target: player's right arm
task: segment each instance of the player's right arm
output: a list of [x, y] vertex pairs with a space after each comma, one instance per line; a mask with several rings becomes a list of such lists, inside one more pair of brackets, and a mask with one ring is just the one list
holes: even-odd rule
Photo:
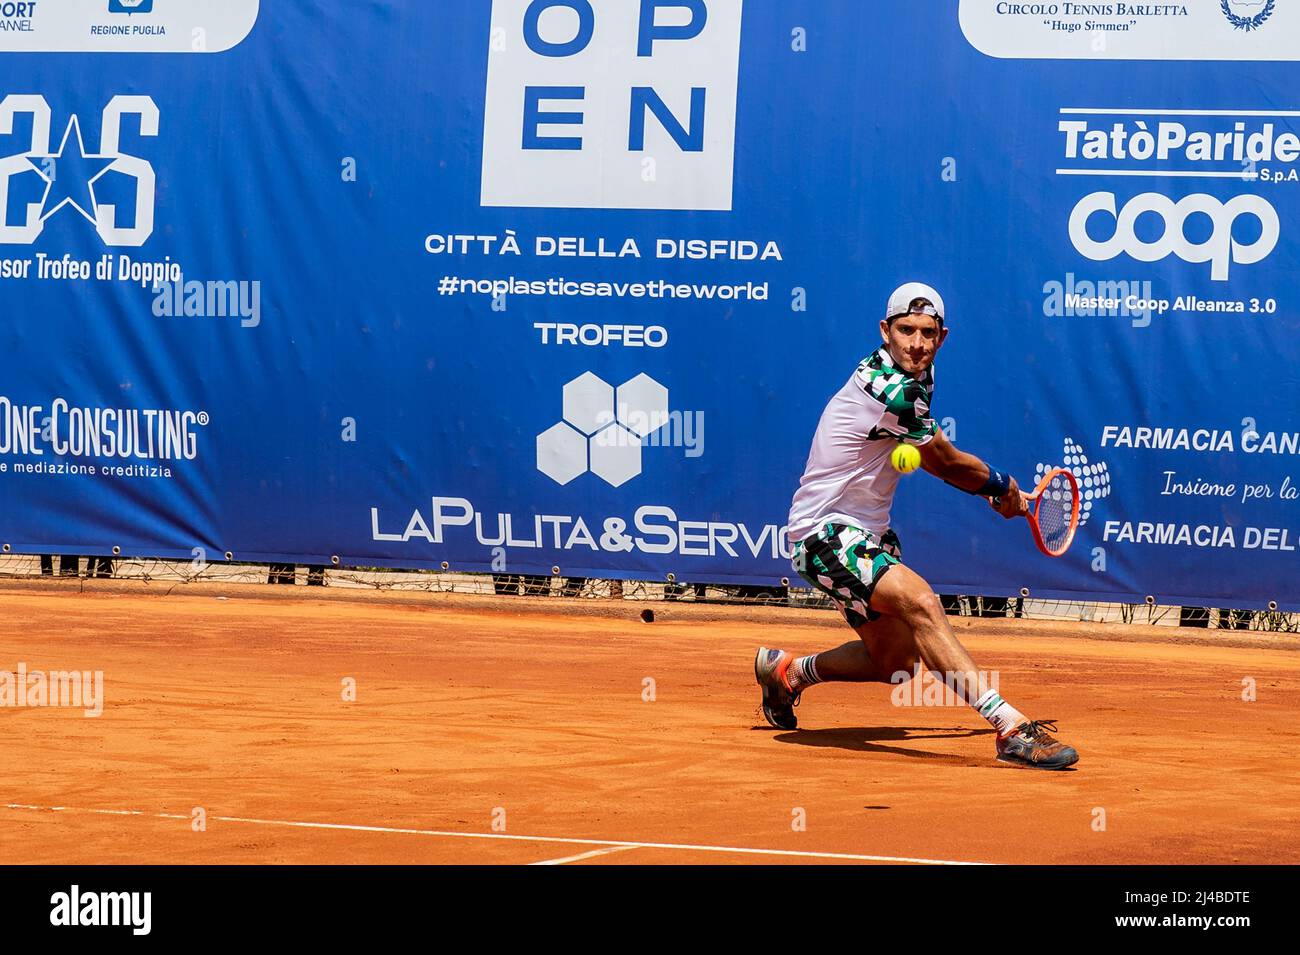
[[1023, 516], [1027, 511], [1027, 505], [1014, 477], [1002, 474], [978, 457], [958, 449], [941, 431], [936, 431], [933, 438], [919, 448], [923, 469], [967, 493], [999, 499], [994, 508], [1005, 518]]

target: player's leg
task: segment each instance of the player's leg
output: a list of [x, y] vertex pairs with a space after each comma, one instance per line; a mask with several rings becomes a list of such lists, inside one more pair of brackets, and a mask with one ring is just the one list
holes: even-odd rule
[[854, 614], [858, 638], [832, 649], [801, 657], [784, 650], [760, 648], [755, 663], [755, 674], [762, 690], [762, 711], [769, 724], [779, 729], [796, 729], [798, 724], [793, 709], [807, 687], [824, 682], [880, 683], [901, 682], [907, 677], [895, 677], [900, 670], [910, 676], [917, 657], [910, 632], [901, 620], [881, 617], [869, 623]]
[[871, 600], [871, 609], [889, 618], [901, 620], [911, 632], [919, 658], [936, 678], [946, 683], [994, 727], [998, 734], [997, 750], [1001, 760], [1045, 768], [1065, 768], [1078, 760], [1078, 752], [1049, 736], [1042, 725], [1050, 721], [1029, 721], [994, 689], [985, 687], [974, 660], [952, 631], [939, 599], [925, 580], [900, 562], [876, 580]]
[[[955, 636], [939, 599], [925, 580], [904, 564], [899, 563], [877, 581], [871, 600], [871, 608], [886, 617], [904, 622], [919, 656], [927, 668], [938, 675], [954, 674], [956, 678], [948, 680], [960, 694], [973, 694], [966, 702], [973, 704], [982, 693], [979, 687], [979, 672], [974, 660]], [[1007, 710], [1006, 715], [1013, 718], [1021, 715], [1017, 711]], [[998, 727], [1000, 731], [1011, 727]]]
[[[800, 658], [796, 658], [795, 663], [807, 668], [807, 676], [801, 681], [803, 685], [821, 682], [877, 682], [880, 667], [860, 637], [838, 647]], [[799, 670], [789, 676], [792, 681], [798, 678]]]
[[841, 610], [850, 626], [858, 633], [859, 639], [822, 653], [801, 657], [784, 650], [759, 647], [754, 664], [755, 675], [762, 692], [761, 709], [769, 724], [778, 729], [794, 729], [798, 725], [793, 711], [804, 689], [819, 682], [890, 682], [899, 669], [910, 673], [916, 658], [915, 646], [904, 620], [883, 618], [868, 607], [874, 580], [899, 558], [898, 540], [890, 531], [881, 537], [849, 525], [829, 524], [795, 548], [793, 564], [806, 582], [829, 597]]
[[851, 622], [858, 638], [833, 649], [795, 659], [788, 674], [792, 687], [797, 690], [822, 682], [863, 682], [900, 683], [903, 678], [899, 673], [911, 675], [919, 654], [909, 625], [899, 618], [880, 616], [868, 622], [859, 617]]

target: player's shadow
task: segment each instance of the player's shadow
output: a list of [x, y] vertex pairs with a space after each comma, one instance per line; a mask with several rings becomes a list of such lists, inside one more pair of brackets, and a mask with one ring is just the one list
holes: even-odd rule
[[956, 740], [994, 734], [992, 727], [975, 729], [943, 727], [905, 728], [895, 727], [835, 727], [820, 729], [807, 729], [778, 733], [773, 738], [780, 742], [819, 747], [834, 747], [858, 752], [883, 753], [958, 765], [970, 765], [972, 760], [971, 756], [948, 753], [939, 753], [913, 747], [887, 745], [892, 741], [910, 742], [921, 740]]

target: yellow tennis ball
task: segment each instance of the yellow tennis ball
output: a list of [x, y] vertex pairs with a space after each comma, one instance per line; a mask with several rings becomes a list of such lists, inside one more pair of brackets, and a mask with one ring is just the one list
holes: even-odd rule
[[906, 444], [900, 444], [891, 452], [890, 460], [893, 467], [898, 471], [905, 474], [915, 471], [921, 464], [921, 456], [916, 447]]

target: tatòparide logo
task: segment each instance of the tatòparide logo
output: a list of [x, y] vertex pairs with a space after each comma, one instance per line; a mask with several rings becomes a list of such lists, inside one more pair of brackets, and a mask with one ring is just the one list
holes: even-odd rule
[[[1274, 252], [1281, 237], [1281, 220], [1275, 205], [1258, 192], [1261, 186], [1300, 181], [1300, 134], [1291, 130], [1288, 112], [1254, 109], [1131, 108], [1097, 105], [1059, 108], [1056, 124], [1061, 150], [1056, 176], [1113, 179], [1113, 188], [1089, 192], [1077, 200], [1068, 217], [1068, 235], [1077, 252], [1094, 261], [1108, 261], [1124, 254], [1137, 262], [1154, 263], [1173, 256], [1192, 264], [1208, 264], [1212, 281], [1228, 282], [1232, 266], [1259, 264]], [[1144, 180], [1164, 180], [1155, 191], [1135, 191], [1131, 184]], [[1184, 193], [1181, 181], [1207, 180], [1201, 187]]]
[[742, 0], [493, 0], [485, 103], [481, 201], [483, 206], [712, 210], [731, 210]]
[[[78, 213], [92, 224], [106, 246], [140, 247], [154, 231], [155, 173], [149, 161], [123, 152], [119, 146], [123, 116], [138, 116], [140, 137], [158, 136], [160, 111], [149, 96], [119, 95], [112, 98], [102, 112], [99, 150], [87, 150], [78, 115], [70, 116], [56, 151], [51, 148], [52, 109], [42, 95], [10, 94], [0, 101], [0, 133], [12, 134], [17, 116], [31, 116], [30, 145], [26, 151], [0, 158], [0, 244], [31, 244], [41, 235], [48, 220], [59, 212]], [[95, 185], [110, 173], [134, 180], [135, 206], [130, 225], [124, 225], [115, 205], [98, 200]], [[13, 181], [23, 176], [39, 180], [40, 200], [11, 211], [9, 198]], [[15, 210], [21, 214], [18, 223], [8, 221]]]

